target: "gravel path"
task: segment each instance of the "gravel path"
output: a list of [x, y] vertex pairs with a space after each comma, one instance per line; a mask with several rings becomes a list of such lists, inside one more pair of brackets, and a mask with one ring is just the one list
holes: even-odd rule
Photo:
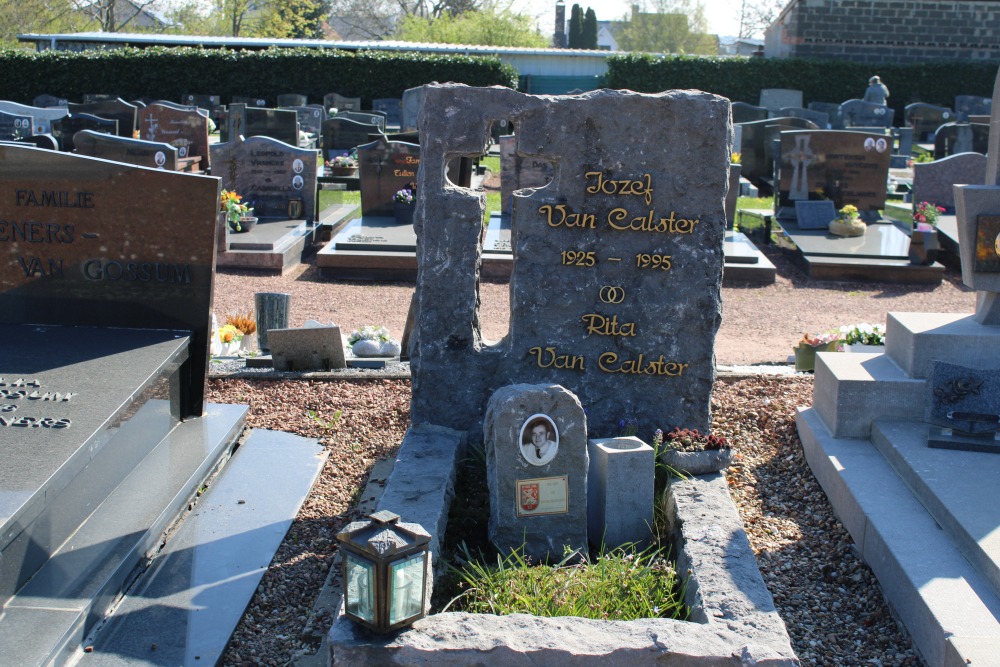
[[[793, 422], [794, 407], [811, 403], [812, 377], [801, 375], [781, 378], [759, 376], [717, 383], [713, 395], [713, 429], [735, 444], [738, 458], [728, 475], [731, 493], [741, 513], [761, 569], [790, 634], [795, 651], [805, 665], [920, 665], [906, 634], [896, 626], [870, 569], [863, 563], [806, 464]], [[316, 651], [329, 618], [309, 620], [309, 611], [335, 557], [335, 533], [348, 521], [374, 461], [391, 456], [402, 437], [410, 414], [408, 380], [339, 381], [216, 379], [209, 381], [208, 401], [250, 404], [250, 427], [279, 429], [318, 438], [331, 453], [321, 477], [268, 570], [224, 657], [225, 665], [285, 665]], [[859, 321], [884, 323], [886, 311], [973, 312], [975, 298], [952, 272], [938, 288], [874, 284], [812, 283], [793, 267], [779, 249], [767, 250], [779, 269], [779, 281], [772, 286], [723, 288], [724, 321], [715, 345], [719, 364], [730, 365], [784, 362], [803, 331], [816, 332]], [[281, 278], [228, 273], [218, 275], [214, 311], [219, 315], [252, 311], [255, 291], [276, 291], [292, 293], [291, 326], [298, 326], [308, 319], [338, 323], [347, 331], [367, 323], [385, 324], [397, 336], [402, 330], [413, 287], [405, 284], [353, 284], [320, 280], [312, 266]], [[482, 289], [485, 336], [498, 339], [506, 329], [507, 285], [485, 284]]]

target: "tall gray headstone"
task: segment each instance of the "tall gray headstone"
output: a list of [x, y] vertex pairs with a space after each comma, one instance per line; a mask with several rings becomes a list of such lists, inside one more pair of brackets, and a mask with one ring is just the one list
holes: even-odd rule
[[498, 389], [489, 399], [484, 427], [487, 463], [487, 479], [490, 491], [489, 537], [496, 547], [505, 553], [523, 546], [525, 555], [535, 561], [552, 559], [558, 561], [565, 555], [565, 549], [587, 551], [588, 486], [588, 465], [587, 418], [577, 397], [563, 387], [556, 385], [512, 385]]
[[924, 163], [914, 163], [913, 168], [912, 200], [917, 203], [925, 201], [944, 207], [948, 211], [953, 212], [955, 203], [954, 196], [954, 184], [982, 184], [985, 180], [987, 160], [986, 156], [980, 153], [969, 152], [953, 155], [942, 159]]
[[[714, 378], [713, 345], [721, 319], [720, 291], [726, 218], [723, 204], [729, 181], [730, 110], [728, 100], [707, 93], [682, 91], [648, 94], [604, 90], [571, 97], [536, 97], [501, 88], [475, 88], [447, 84], [426, 86], [421, 122], [421, 158], [415, 226], [418, 237], [417, 317], [411, 359], [413, 378], [412, 420], [466, 430], [478, 423], [489, 395], [500, 386], [517, 383], [562, 385], [581, 398], [595, 437], [616, 436], [619, 419], [633, 416], [648, 438], [655, 428], [672, 425], [709, 430], [709, 395]], [[554, 162], [554, 181], [546, 187], [514, 194], [512, 221], [511, 331], [500, 344], [486, 344], [479, 328], [477, 279], [482, 248], [483, 195], [450, 186], [444, 175], [451, 157], [481, 153], [495, 118], [511, 118], [517, 128], [517, 154]]]

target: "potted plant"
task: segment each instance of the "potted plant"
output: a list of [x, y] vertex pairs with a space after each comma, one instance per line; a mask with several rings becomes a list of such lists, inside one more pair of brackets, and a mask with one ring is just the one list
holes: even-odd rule
[[350, 153], [345, 152], [340, 155], [336, 156], [329, 160], [325, 161], [324, 165], [329, 173], [334, 176], [348, 177], [356, 175], [358, 164], [356, 157]]
[[836, 236], [845, 237], [856, 237], [864, 235], [866, 230], [867, 226], [864, 222], [860, 220], [859, 212], [856, 206], [848, 204], [841, 208], [837, 218], [830, 222], [829, 227], [830, 233]]
[[230, 324], [226, 324], [215, 331], [213, 337], [213, 354], [217, 349], [218, 353], [214, 356], [236, 356], [242, 347], [243, 333], [234, 326]]
[[732, 460], [733, 451], [724, 437], [701, 433], [696, 429], [683, 429], [676, 427], [665, 434], [658, 428], [654, 435], [653, 446], [661, 463], [678, 472], [694, 475], [700, 475], [720, 471], [729, 466]]
[[865, 323], [841, 326], [839, 331], [844, 343], [844, 350], [848, 352], [855, 352], [880, 353], [884, 352], [885, 338], [885, 330], [882, 325]]
[[946, 209], [925, 201], [914, 206], [913, 219], [913, 229], [911, 233], [908, 257], [912, 264], [921, 265], [932, 265], [936, 259], [940, 246], [936, 226], [940, 216]]
[[351, 334], [347, 340], [355, 357], [393, 357], [399, 355], [401, 350], [400, 343], [391, 337], [388, 330], [383, 326], [365, 325]]
[[410, 183], [405, 187], [397, 191], [393, 198], [393, 208], [397, 224], [412, 224], [415, 205], [416, 191], [416, 187], [415, 183]]
[[795, 371], [813, 372], [815, 368], [816, 352], [837, 351], [841, 343], [839, 333], [829, 333], [816, 336], [805, 334], [793, 350], [795, 357]]
[[246, 232], [253, 228], [258, 222], [258, 218], [253, 216], [254, 210], [251, 206], [242, 202], [242, 197], [234, 191], [223, 190], [220, 197], [220, 211], [224, 213], [228, 222], [230, 229], [235, 232]]

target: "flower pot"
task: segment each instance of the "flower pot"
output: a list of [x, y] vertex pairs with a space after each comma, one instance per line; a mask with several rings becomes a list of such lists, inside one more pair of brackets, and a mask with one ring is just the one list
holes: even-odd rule
[[693, 475], [701, 475], [719, 471], [728, 467], [732, 461], [733, 449], [727, 448], [690, 452], [667, 448], [660, 453], [660, 458], [662, 462], [677, 471]]
[[238, 224], [239, 230], [235, 230], [235, 224], [232, 228], [239, 233], [245, 233], [250, 231], [258, 224], [258, 218], [253, 216], [248, 216], [246, 217], [241, 217]]
[[885, 353], [885, 345], [873, 345], [858, 343], [853, 344], [844, 344], [844, 352], [859, 353]]
[[332, 176], [345, 177], [352, 177], [356, 175], [358, 169], [357, 167], [341, 166], [329, 166], [331, 167], [326, 167], [327, 173]]
[[911, 234], [908, 255], [910, 263], [916, 265], [930, 265], [934, 263], [936, 259], [940, 248], [937, 230], [932, 228], [931, 230], [914, 230]]
[[836, 351], [840, 344], [839, 340], [833, 341], [816, 346], [806, 345], [801, 345], [793, 349], [795, 356], [795, 371], [812, 372], [815, 370], [816, 352]]
[[843, 237], [856, 237], [863, 236], [866, 231], [867, 225], [859, 220], [852, 223], [839, 220], [832, 220], [829, 225], [829, 232], [833, 235]]
[[395, 217], [397, 224], [405, 225], [403, 224], [412, 225], [415, 206], [414, 204], [408, 204], [400, 202], [393, 202], [393, 208]]

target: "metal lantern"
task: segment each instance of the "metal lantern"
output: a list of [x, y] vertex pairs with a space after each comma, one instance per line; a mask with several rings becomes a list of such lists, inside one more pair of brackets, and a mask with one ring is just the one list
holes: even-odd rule
[[400, 522], [400, 516], [390, 511], [382, 510], [368, 516], [365, 521], [353, 522], [337, 535], [341, 547], [345, 611], [348, 618], [378, 633], [389, 632], [409, 625], [428, 614], [430, 600], [430, 552], [428, 548], [430, 536], [419, 524]]

